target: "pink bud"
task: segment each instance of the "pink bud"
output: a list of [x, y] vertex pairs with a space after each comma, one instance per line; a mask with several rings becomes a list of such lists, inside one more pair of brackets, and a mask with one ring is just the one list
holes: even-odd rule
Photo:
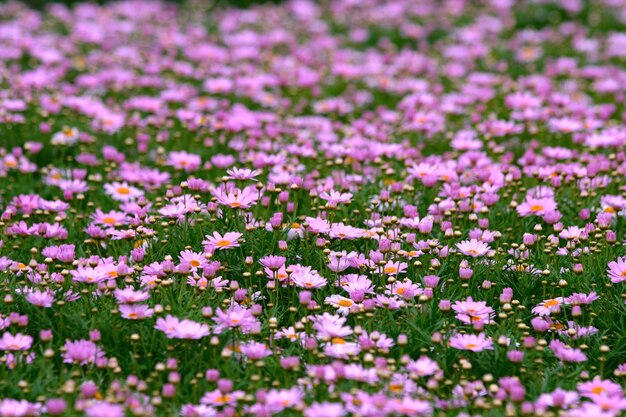
[[524, 357], [524, 352], [516, 350], [512, 350], [507, 353], [507, 354], [508, 359], [512, 362], [517, 363], [523, 362], [522, 361]]

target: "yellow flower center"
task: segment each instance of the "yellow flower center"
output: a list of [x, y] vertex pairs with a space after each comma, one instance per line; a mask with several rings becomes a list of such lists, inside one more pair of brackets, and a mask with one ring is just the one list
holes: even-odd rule
[[230, 241], [226, 240], [221, 240], [216, 243], [216, 246], [221, 247], [226, 247], [230, 245], [231, 243]]
[[549, 300], [544, 303], [544, 307], [546, 307], [550, 308], [555, 306], [559, 304], [560, 303], [556, 300], [552, 299], [553, 300]]
[[389, 266], [384, 268], [384, 273], [388, 274], [397, 272], [397, 268], [393, 266]]
[[533, 205], [530, 207], [530, 211], [534, 212], [538, 212], [543, 210], [545, 208], [541, 205]]
[[217, 403], [223, 404], [229, 402], [230, 402], [231, 398], [229, 395], [220, 395], [216, 400]]
[[129, 195], [131, 192], [131, 190], [127, 187], [122, 186], [117, 188], [117, 192], [122, 195]]
[[345, 299], [341, 299], [337, 304], [342, 307], [351, 307], [353, 303], [352, 301]]
[[403, 388], [404, 387], [400, 384], [391, 384], [389, 387], [389, 389], [390, 391], [398, 393], [398, 392], [402, 392]]
[[111, 225], [116, 223], [116, 219], [112, 217], [109, 216], [102, 219], [102, 222], [106, 224], [111, 224]]

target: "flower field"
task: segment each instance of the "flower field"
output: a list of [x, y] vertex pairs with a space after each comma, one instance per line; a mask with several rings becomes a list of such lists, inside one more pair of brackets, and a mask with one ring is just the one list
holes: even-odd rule
[[217, 2], [189, 0], [180, 4], [143, 0], [128, 0], [103, 4], [50, 5], [38, 10], [17, 2], [0, 3], [0, 417], [43, 416], [321, 417], [462, 416], [616, 417], [626, 413], [626, 4], [624, 0], [485, 1], [383, 0], [290, 1], [239, 9]]

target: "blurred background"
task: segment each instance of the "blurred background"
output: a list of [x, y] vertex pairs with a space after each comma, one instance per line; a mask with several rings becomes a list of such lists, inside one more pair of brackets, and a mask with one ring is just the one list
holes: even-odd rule
[[[246, 8], [256, 4], [271, 3], [280, 3], [282, 0], [164, 0], [165, 2], [177, 4], [188, 3], [199, 3], [210, 4], [214, 6], [232, 6]], [[79, 3], [93, 3], [102, 4], [111, 2], [115, 0], [22, 0], [23, 3], [31, 7], [40, 8], [44, 8], [48, 5], [55, 4], [64, 4], [70, 6]]]

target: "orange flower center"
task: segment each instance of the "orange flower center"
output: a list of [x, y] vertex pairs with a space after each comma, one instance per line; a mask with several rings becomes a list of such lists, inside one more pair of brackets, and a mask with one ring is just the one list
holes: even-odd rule
[[121, 186], [123, 187], [118, 187], [117, 190], [118, 193], [124, 195], [128, 195], [132, 192], [131, 191], [128, 187], [125, 187]]
[[221, 247], [226, 247], [230, 245], [231, 243], [230, 241], [226, 240], [221, 240], [216, 243], [216, 246]]
[[545, 208], [541, 205], [533, 205], [530, 207], [530, 211], [534, 212], [538, 212], [543, 210]]
[[338, 302], [338, 304], [339, 306], [344, 307], [351, 307], [353, 303], [352, 301], [345, 299], [343, 299]]
[[217, 403], [223, 404], [229, 402], [231, 398], [229, 395], [221, 395], [223, 396], [219, 396], [216, 400]]
[[550, 308], [555, 306], [559, 304], [560, 303], [556, 300], [552, 299], [553, 300], [549, 300], [544, 303], [544, 306]]

